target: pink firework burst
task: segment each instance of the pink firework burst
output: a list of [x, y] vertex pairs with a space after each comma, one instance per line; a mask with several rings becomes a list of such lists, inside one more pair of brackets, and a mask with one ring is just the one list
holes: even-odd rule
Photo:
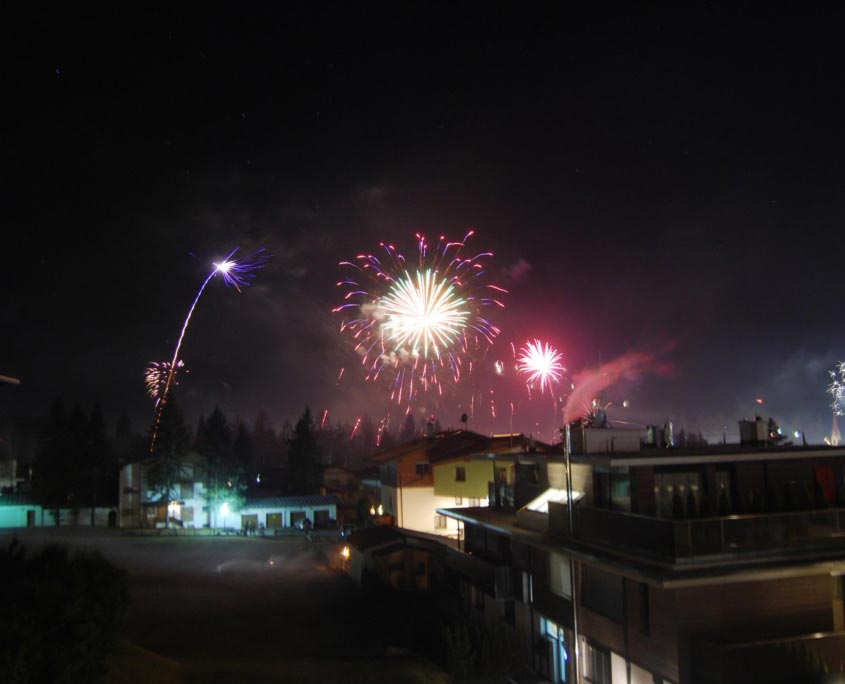
[[517, 359], [517, 369], [520, 375], [526, 376], [526, 384], [530, 385], [538, 381], [542, 395], [547, 387], [551, 393], [553, 383], [559, 382], [566, 370], [562, 364], [562, 354], [549, 344], [536, 340], [526, 342], [520, 350]]

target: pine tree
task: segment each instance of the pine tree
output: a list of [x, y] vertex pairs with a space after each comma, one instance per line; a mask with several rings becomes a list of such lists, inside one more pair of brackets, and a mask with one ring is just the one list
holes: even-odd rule
[[407, 414], [402, 430], [399, 437], [400, 443], [406, 443], [410, 442], [414, 439], [416, 432], [414, 417], [411, 413]]
[[290, 493], [302, 495], [316, 493], [319, 489], [321, 482], [319, 466], [319, 451], [315, 435], [312, 416], [310, 408], [306, 407], [305, 412], [296, 425], [289, 443], [290, 481]]
[[169, 517], [167, 507], [171, 501], [178, 497], [178, 485], [184, 473], [190, 439], [181, 410], [171, 394], [161, 413], [155, 444], [146, 474], [148, 487], [158, 499], [159, 503], [165, 506], [165, 524], [169, 527]]

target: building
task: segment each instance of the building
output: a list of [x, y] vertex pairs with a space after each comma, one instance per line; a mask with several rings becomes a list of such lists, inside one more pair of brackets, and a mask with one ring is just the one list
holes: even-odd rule
[[202, 528], [213, 524], [207, 504], [204, 482], [204, 471], [200, 456], [192, 453], [180, 467], [179, 481], [173, 484], [175, 497], [172, 501], [163, 501], [160, 495], [152, 491], [148, 485], [146, 473], [147, 463], [142, 460], [131, 461], [121, 467], [119, 477], [119, 526], [128, 528], [139, 527], [163, 527], [169, 524], [185, 528]]
[[396, 447], [370, 458], [378, 467], [378, 497], [385, 513], [392, 516], [395, 525], [402, 528], [458, 539], [461, 527], [454, 521], [438, 512], [439, 508], [472, 507], [487, 506], [497, 496], [513, 503], [514, 489], [523, 466], [530, 469], [542, 454], [555, 452], [554, 448], [518, 434], [487, 436], [463, 430], [434, 433]]
[[[574, 662], [578, 660], [582, 681], [598, 684], [713, 683], [816, 681], [817, 674], [845, 667], [845, 449], [824, 447], [723, 446], [681, 451], [645, 441], [637, 450], [584, 453], [583, 444], [613, 436], [611, 428], [580, 442], [582, 452], [571, 455], [573, 480], [583, 479], [571, 518], [566, 496], [513, 511], [497, 507], [439, 510], [465, 528], [463, 547], [467, 559], [461, 582], [466, 608], [508, 625], [525, 636], [524, 662], [539, 676], [553, 682], [575, 681]], [[549, 456], [548, 468], [563, 466], [560, 457]]]
[[317, 528], [335, 527], [337, 519], [337, 513], [340, 503], [337, 497], [330, 495], [308, 495], [306, 496], [286, 496], [249, 499], [236, 511], [232, 511], [220, 516], [219, 526], [238, 529], [244, 529], [247, 524], [251, 525], [253, 530], [265, 530], [272, 533], [277, 530], [295, 527], [298, 521], [307, 519]]
[[14, 528], [33, 527], [42, 525], [42, 507], [38, 504], [27, 494], [0, 494], [0, 528]]

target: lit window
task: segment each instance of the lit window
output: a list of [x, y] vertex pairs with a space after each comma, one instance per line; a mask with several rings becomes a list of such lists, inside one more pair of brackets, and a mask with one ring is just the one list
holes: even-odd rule
[[446, 516], [442, 515], [434, 515], [434, 525], [435, 529], [447, 529], [447, 520]]
[[455, 499], [455, 505], [459, 506], [462, 505], [462, 497], [458, 496], [456, 496]]

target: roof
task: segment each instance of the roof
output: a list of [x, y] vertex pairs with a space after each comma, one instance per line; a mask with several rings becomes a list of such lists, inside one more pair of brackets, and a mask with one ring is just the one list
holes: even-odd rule
[[0, 494], [0, 506], [35, 506], [40, 505], [28, 494], [14, 493], [16, 494]]
[[381, 464], [400, 460], [411, 455], [436, 463], [465, 458], [478, 454], [524, 454], [533, 449], [532, 453], [561, 453], [561, 449], [541, 442], [536, 442], [522, 434], [511, 434], [487, 436], [464, 430], [437, 433], [431, 437], [418, 438], [413, 441], [399, 446], [371, 457], [371, 461]]
[[330, 495], [305, 495], [303, 496], [291, 496], [271, 497], [248, 499], [242, 508], [295, 508], [310, 507], [324, 505], [331, 505], [340, 506], [341, 502], [336, 496]]
[[815, 460], [827, 458], [845, 458], [845, 447], [814, 446], [747, 447], [734, 445], [715, 445], [698, 448], [678, 448], [646, 449], [635, 452], [624, 452], [581, 454], [572, 454], [571, 459], [573, 463], [596, 465], [608, 467], [658, 466], [770, 461], [789, 460]]

